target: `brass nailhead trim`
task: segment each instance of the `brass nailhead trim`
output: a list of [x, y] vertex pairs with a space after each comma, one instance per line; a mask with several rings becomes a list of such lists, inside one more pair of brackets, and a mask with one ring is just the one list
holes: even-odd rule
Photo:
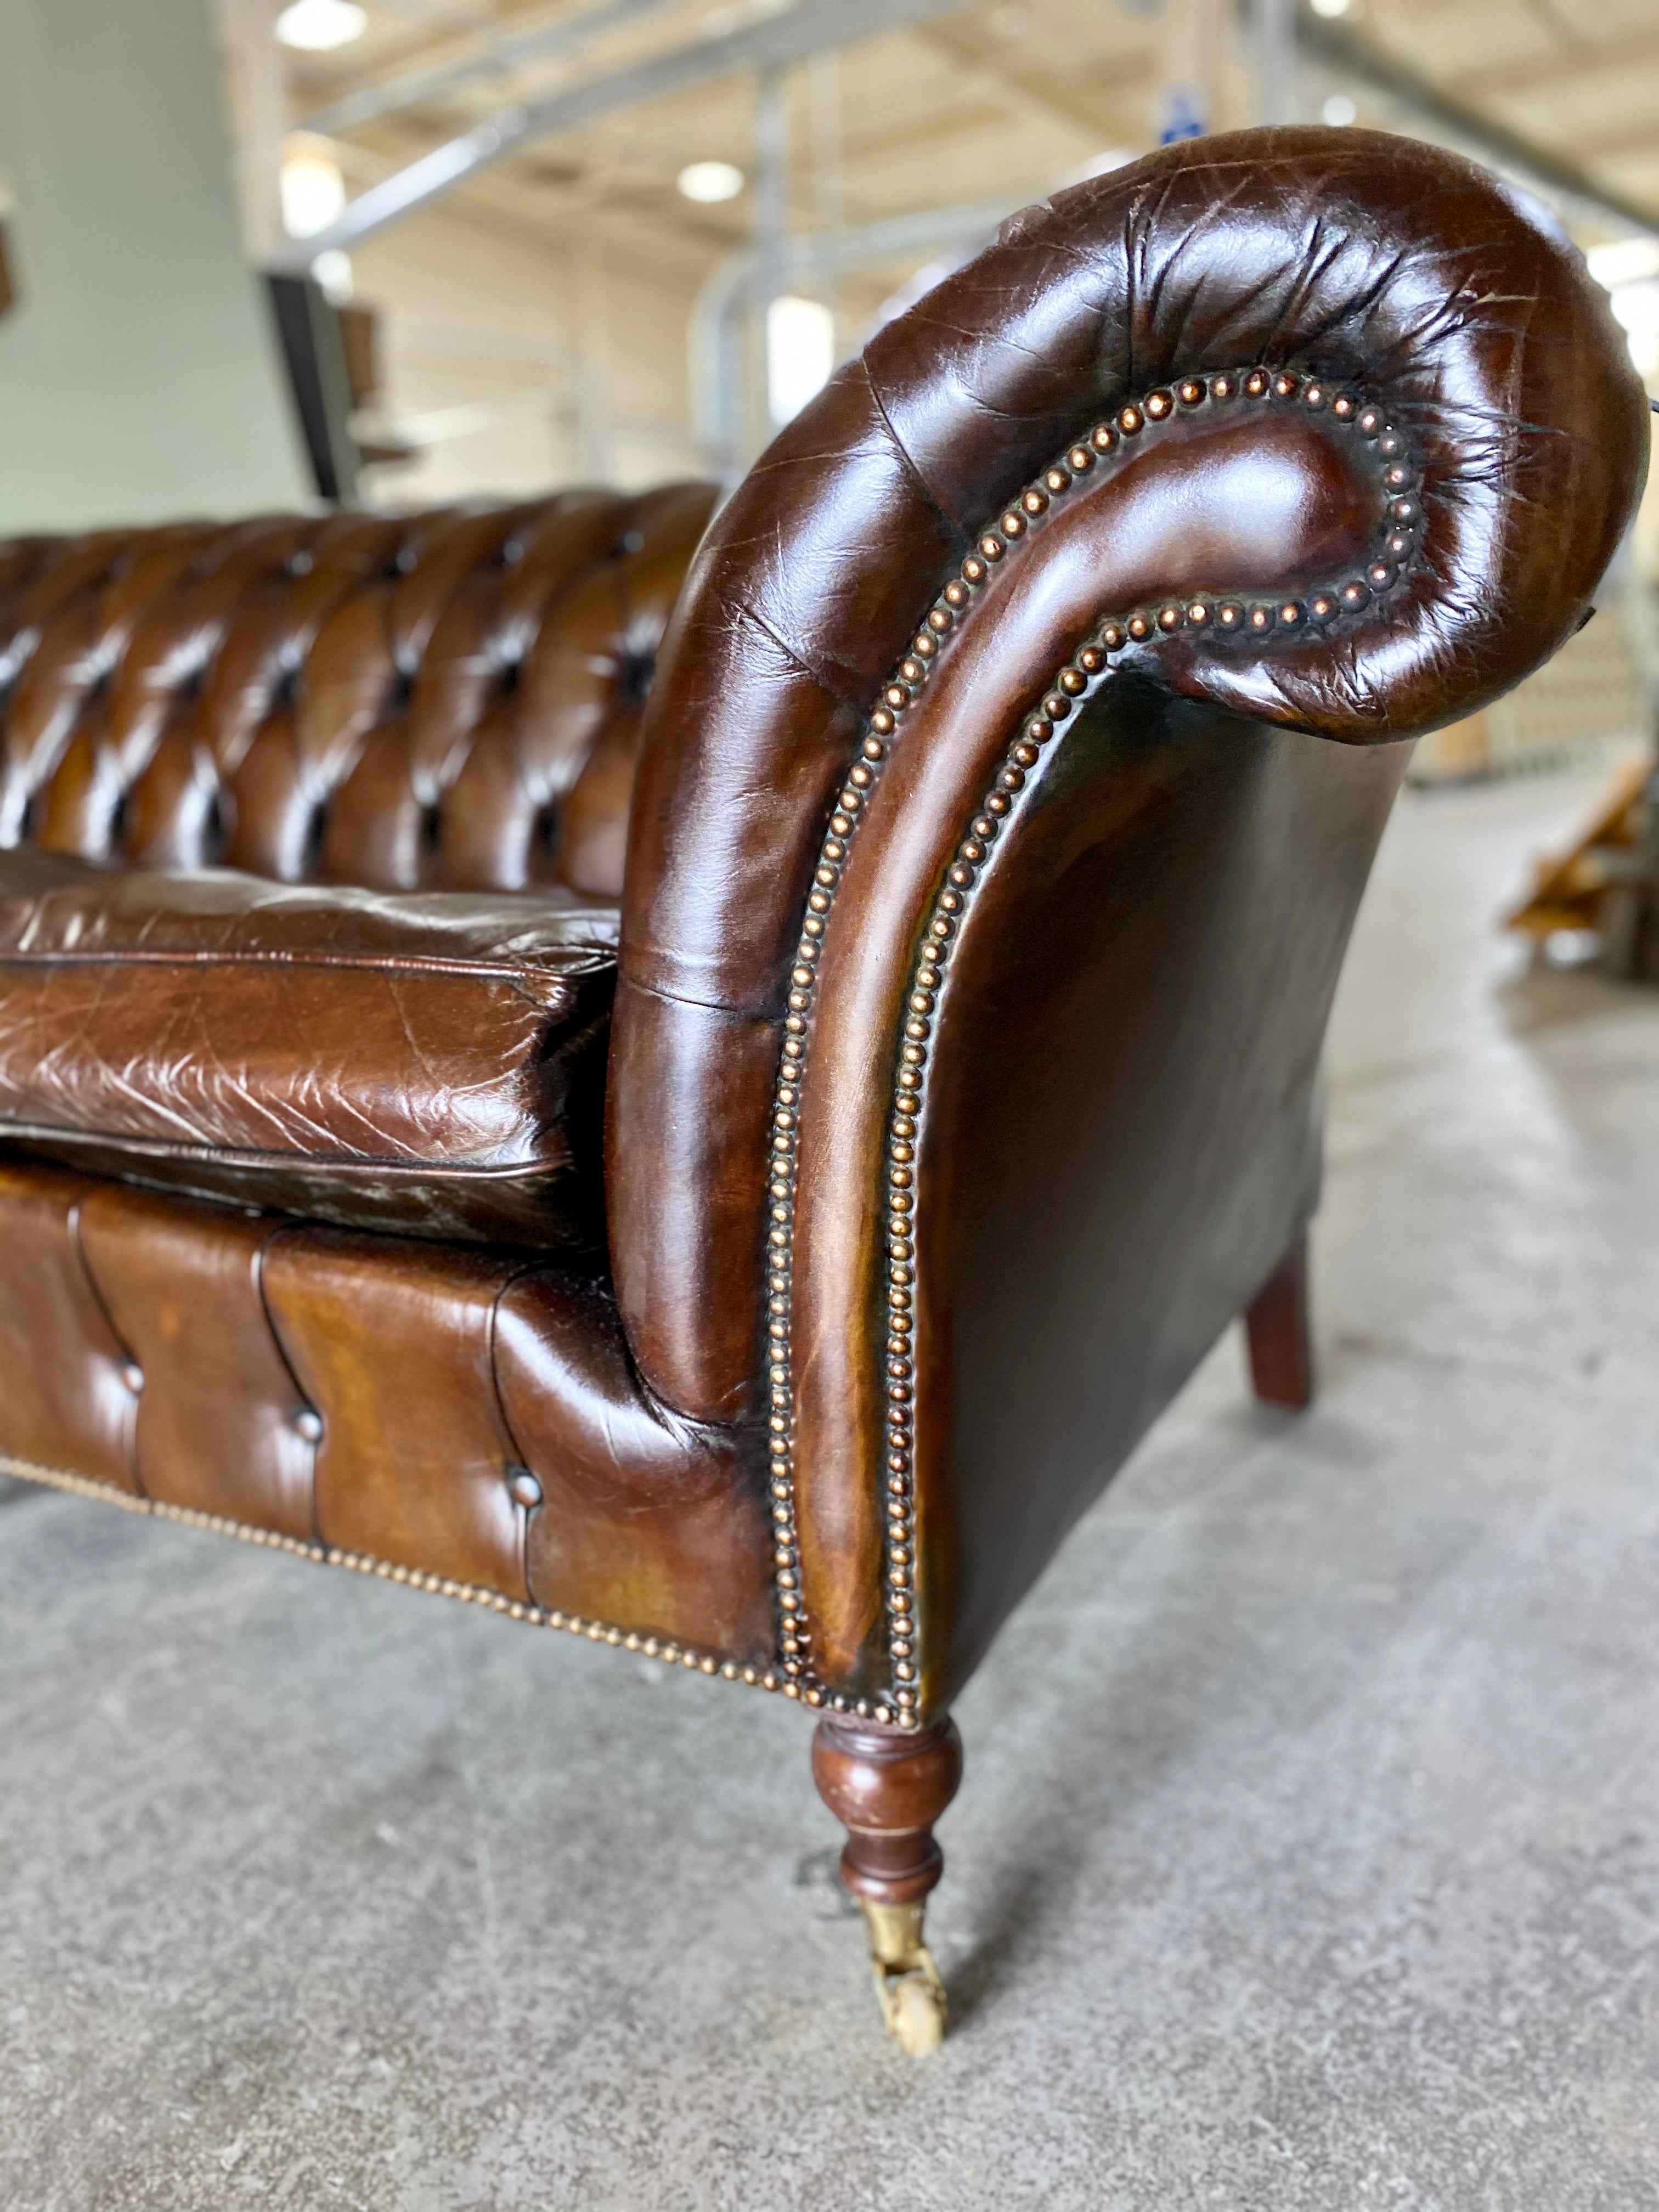
[[115, 1485], [0, 1455], [0, 1474], [115, 1505], [135, 1513], [226, 1535], [260, 1547], [281, 1551], [319, 1565], [340, 1567], [483, 1608], [526, 1624], [557, 1629], [675, 1666], [793, 1697], [801, 1694], [797, 1684], [785, 1680], [775, 1668], [738, 1664], [676, 1641], [623, 1631], [615, 1626], [510, 1598], [499, 1592], [366, 1555], [125, 1492]]
[[[928, 1048], [951, 945], [990, 850], [1055, 731], [1111, 677], [1115, 657], [1139, 643], [1157, 645], [1189, 629], [1270, 641], [1367, 610], [1401, 580], [1422, 514], [1405, 440], [1375, 405], [1319, 378], [1259, 366], [1187, 379], [1126, 404], [1091, 428], [987, 526], [925, 619], [866, 725], [864, 740], [831, 815], [794, 959], [773, 1121], [767, 1287], [770, 1470], [781, 1654], [791, 1691], [808, 1703], [913, 1729], [920, 1724], [920, 1651], [916, 1622], [913, 1313], [915, 1276], [914, 1160], [926, 1101]], [[811, 1668], [810, 1626], [799, 1587], [793, 1448], [794, 1394], [790, 1345], [799, 1107], [820, 951], [849, 846], [904, 712], [919, 694], [975, 590], [1030, 538], [1030, 530], [1104, 459], [1133, 450], [1182, 410], [1242, 398], [1271, 406], [1292, 401], [1332, 417], [1376, 447], [1388, 501], [1386, 537], [1363, 574], [1342, 579], [1300, 599], [1261, 600], [1200, 592], [1104, 619], [1054, 678], [1038, 708], [1024, 719], [936, 896], [910, 980], [889, 1124], [884, 1198], [888, 1256], [884, 1596], [890, 1686], [876, 1698], [855, 1701], [821, 1683]]]

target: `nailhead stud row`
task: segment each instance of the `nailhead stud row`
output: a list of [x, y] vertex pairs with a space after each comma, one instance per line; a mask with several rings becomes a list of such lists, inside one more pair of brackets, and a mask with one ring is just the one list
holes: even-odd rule
[[[927, 614], [872, 713], [822, 843], [791, 975], [771, 1136], [767, 1288], [767, 1368], [776, 1590], [782, 1663], [807, 1702], [912, 1729], [921, 1723], [915, 1471], [915, 1165], [933, 1030], [950, 952], [981, 872], [1042, 752], [1080, 700], [1103, 680], [1119, 655], [1189, 629], [1276, 641], [1358, 613], [1396, 585], [1413, 551], [1421, 511], [1405, 440], [1373, 404], [1318, 378], [1258, 367], [1188, 378], [1124, 404], [1072, 446], [986, 526]], [[1039, 706], [1023, 723], [936, 896], [906, 999], [884, 1162], [886, 1273], [884, 1593], [890, 1685], [877, 1698], [855, 1701], [816, 1680], [799, 1573], [790, 1335], [799, 1112], [820, 951], [851, 842], [902, 722], [974, 597], [1048, 512], [1105, 461], [1123, 456], [1158, 425], [1200, 409], [1239, 400], [1293, 403], [1349, 427], [1376, 448], [1386, 500], [1384, 538], [1363, 572], [1301, 598], [1269, 602], [1199, 592], [1106, 620], [1056, 675]]]
[[343, 1568], [410, 1588], [477, 1606], [518, 1622], [561, 1630], [672, 1665], [793, 1697], [801, 1696], [800, 1686], [784, 1678], [778, 1670], [721, 1659], [683, 1644], [514, 1599], [493, 1590], [381, 1559], [126, 1492], [112, 1484], [0, 1455], [0, 1473], [79, 1496], [93, 1498], [136, 1513], [221, 1534], [260, 1547], [287, 1553], [316, 1565]]

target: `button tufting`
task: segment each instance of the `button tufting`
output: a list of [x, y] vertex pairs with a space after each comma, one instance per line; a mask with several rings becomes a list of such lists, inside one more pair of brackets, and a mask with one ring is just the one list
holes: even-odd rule
[[319, 1413], [307, 1407], [294, 1415], [292, 1425], [295, 1432], [305, 1441], [313, 1443], [320, 1442], [324, 1432], [324, 1423]]
[[543, 1498], [542, 1487], [537, 1477], [526, 1468], [517, 1468], [507, 1478], [507, 1489], [515, 1503], [527, 1509], [538, 1504]]

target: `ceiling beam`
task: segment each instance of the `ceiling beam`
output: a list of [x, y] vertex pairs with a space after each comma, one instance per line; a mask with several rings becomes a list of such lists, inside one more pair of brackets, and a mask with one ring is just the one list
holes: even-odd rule
[[1659, 207], [1644, 205], [1600, 184], [1586, 168], [1494, 119], [1485, 112], [1449, 94], [1367, 40], [1356, 37], [1304, 8], [1297, 21], [1297, 43], [1304, 53], [1395, 100], [1420, 116], [1484, 150], [1500, 163], [1552, 191], [1565, 193], [1635, 229], [1650, 234], [1659, 228]]
[[478, 77], [502, 73], [526, 61], [551, 54], [669, 3], [669, 0], [602, 0], [600, 4], [575, 15], [566, 15], [532, 29], [502, 34], [446, 64], [409, 70], [345, 94], [303, 117], [297, 127], [330, 136], [434, 100]]
[[801, 0], [792, 9], [522, 106], [502, 107], [472, 131], [440, 146], [353, 200], [333, 224], [306, 239], [290, 241], [282, 257], [285, 266], [306, 268], [323, 252], [349, 247], [453, 189], [462, 179], [503, 158], [529, 141], [592, 121], [598, 117], [731, 75], [782, 65], [836, 46], [944, 15], [964, 4], [964, 0]]

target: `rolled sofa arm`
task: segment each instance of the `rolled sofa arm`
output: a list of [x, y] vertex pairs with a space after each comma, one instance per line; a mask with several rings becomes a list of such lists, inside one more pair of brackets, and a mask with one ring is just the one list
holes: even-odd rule
[[[1645, 403], [1621, 337], [1581, 260], [1483, 170], [1436, 149], [1377, 133], [1284, 128], [1175, 146], [1014, 217], [994, 246], [882, 332], [773, 445], [715, 523], [676, 614], [649, 709], [629, 846], [611, 1087], [610, 1232], [619, 1301], [641, 1371], [666, 1401], [703, 1420], [764, 1411], [805, 1504], [799, 1540], [828, 1675], [857, 1683], [880, 1600], [879, 1498], [890, 1460], [891, 1360], [915, 1375], [919, 1425], [927, 1395], [926, 1282], [906, 1291], [913, 1317], [889, 1335], [892, 1170], [926, 1183], [921, 1096], [947, 1039], [953, 990], [968, 1056], [994, 1048], [989, 997], [1015, 988], [1011, 973], [928, 966], [928, 945], [964, 948], [969, 897], [1015, 934], [1065, 929], [1048, 983], [1034, 956], [1024, 983], [1069, 1006], [1123, 918], [1077, 908], [1066, 888], [1146, 795], [1135, 749], [1149, 730], [1224, 781], [1228, 735], [1291, 732], [1234, 801], [1248, 813], [1277, 778], [1330, 789], [1324, 812], [1363, 853], [1311, 904], [1309, 923], [1339, 953], [1401, 757], [1366, 767], [1307, 739], [1364, 748], [1422, 734], [1510, 688], [1578, 626], [1639, 493], [1648, 437]], [[1335, 961], [1293, 993], [1306, 1018], [1284, 1061], [1285, 1121], [1310, 1081]], [[938, 1201], [960, 1220], [975, 1200], [935, 1161]], [[1023, 1070], [981, 1060], [978, 1083], [1020, 1088]], [[925, 1439], [896, 1454], [920, 1485]], [[1270, 957], [1296, 957], [1292, 915]]]

